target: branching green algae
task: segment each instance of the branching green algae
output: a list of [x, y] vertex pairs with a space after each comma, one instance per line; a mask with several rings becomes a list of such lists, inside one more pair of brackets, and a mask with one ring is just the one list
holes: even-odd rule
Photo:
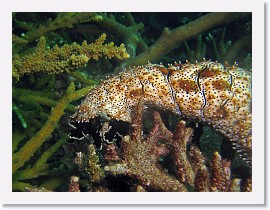
[[[51, 114], [48, 119], [46, 123], [38, 133], [34, 136], [17, 152], [13, 156], [12, 161], [13, 163], [12, 168], [12, 172], [14, 173], [23, 166], [40, 147], [49, 137], [54, 130], [59, 120], [64, 113], [65, 108], [66, 109], [68, 104], [72, 101], [77, 100], [89, 92], [93, 87], [87, 87], [77, 91], [75, 89], [74, 83], [71, 83], [66, 92], [66, 93], [60, 100], [54, 108], [52, 108]], [[40, 158], [35, 164], [31, 170], [27, 171], [27, 169], [17, 177], [15, 176], [14, 178], [24, 179], [29, 178], [34, 178], [31, 176], [37, 176], [38, 174], [37, 172], [45, 171], [45, 169], [48, 169], [48, 165], [45, 164], [49, 156], [55, 152], [57, 148], [62, 145], [63, 139], [62, 139], [46, 152]], [[66, 137], [66, 135], [64, 139], [68, 138]], [[44, 175], [46, 174], [41, 174]]]

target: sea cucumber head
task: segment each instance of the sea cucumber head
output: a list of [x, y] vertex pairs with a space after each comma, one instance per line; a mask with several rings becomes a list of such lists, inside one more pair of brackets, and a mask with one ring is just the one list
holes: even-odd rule
[[119, 75], [118, 77], [113, 77], [107, 80], [102, 82], [99, 86], [89, 92], [89, 93], [82, 102], [75, 114], [71, 117], [78, 122], [86, 122], [93, 118], [97, 117], [101, 117], [108, 120], [112, 119], [121, 120], [126, 122], [130, 121], [129, 115], [130, 117], [129, 111], [126, 106], [125, 99], [125, 87], [120, 81]]

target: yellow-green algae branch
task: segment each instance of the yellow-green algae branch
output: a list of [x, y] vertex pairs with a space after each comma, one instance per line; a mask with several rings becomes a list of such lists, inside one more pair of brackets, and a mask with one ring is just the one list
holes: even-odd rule
[[28, 168], [24, 170], [20, 170], [13, 174], [13, 179], [18, 180], [30, 179], [35, 178], [42, 175], [49, 175], [49, 164], [47, 164], [47, 161], [51, 156], [53, 154], [68, 140], [68, 136], [66, 135], [65, 135], [59, 140], [45, 152], [42, 155], [36, 162], [32, 168]]
[[51, 114], [46, 123], [38, 133], [34, 136], [16, 153], [13, 156], [12, 163], [13, 161], [12, 170], [13, 174], [15, 172], [25, 164], [37, 150], [49, 137], [54, 130], [57, 123], [60, 119], [64, 113], [64, 111], [67, 107], [70, 102], [79, 99], [88, 93], [93, 87], [94, 86], [87, 87], [77, 91], [75, 91], [75, 87], [74, 83], [71, 83], [68, 88], [65, 95], [60, 100], [54, 108], [52, 108]]

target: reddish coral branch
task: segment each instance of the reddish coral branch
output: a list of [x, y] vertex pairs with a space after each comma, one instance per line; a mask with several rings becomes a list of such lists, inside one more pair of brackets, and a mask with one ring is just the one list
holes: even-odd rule
[[187, 183], [193, 186], [194, 184], [194, 173], [190, 163], [187, 157], [187, 152], [186, 154], [187, 149], [186, 146], [188, 142], [191, 142], [192, 134], [193, 134], [193, 130], [192, 128], [188, 128], [186, 127], [186, 123], [183, 121], [179, 121], [179, 122], [176, 127], [173, 137], [172, 146], [173, 144], [172, 154], [173, 152], [173, 158], [176, 165], [176, 170], [178, 177], [179, 180], [184, 183]]
[[212, 164], [213, 168], [212, 182], [211, 191], [215, 191], [224, 192], [228, 191], [230, 186], [230, 178], [231, 180], [230, 173], [230, 161], [224, 160], [223, 161], [221, 157], [216, 151], [213, 156]]
[[69, 191], [70, 192], [80, 192], [79, 177], [75, 176], [71, 176], [70, 178]]
[[166, 129], [161, 120], [159, 115], [155, 112], [155, 122], [156, 122], [154, 127], [148, 136], [147, 139], [143, 139], [141, 134], [142, 132], [142, 119], [143, 107], [141, 104], [137, 107], [137, 111], [133, 114], [132, 132], [131, 136], [125, 136], [122, 142], [124, 160], [118, 164], [110, 164], [104, 167], [105, 171], [106, 171], [115, 175], [122, 174], [132, 177], [136, 178], [142, 187], [152, 190], [159, 191], [186, 191], [185, 185], [172, 176], [166, 173], [161, 167], [158, 163], [158, 161], [160, 154], [164, 154], [167, 151], [165, 147], [159, 147], [157, 143], [159, 139], [167, 138], [171, 138], [172, 134]]
[[199, 192], [207, 192], [209, 191], [210, 183], [210, 174], [207, 167], [206, 166], [206, 161], [203, 155], [197, 146], [193, 145], [192, 145], [189, 152], [190, 160], [194, 173], [194, 187], [195, 187], [194, 191]]
[[[108, 163], [104, 168], [106, 172], [116, 176], [121, 175], [132, 177], [138, 181], [134, 189], [139, 192], [144, 191], [187, 191], [186, 186], [192, 186], [194, 191], [199, 192], [206, 192], [213, 191], [217, 192], [244, 191], [251, 191], [251, 179], [247, 179], [241, 182], [240, 178], [231, 178], [231, 164], [229, 160], [223, 159], [216, 151], [213, 155], [212, 161], [208, 162], [202, 153], [196, 145], [192, 144], [193, 129], [186, 126], [185, 121], [179, 121], [177, 125], [174, 133], [168, 130], [164, 124], [158, 112], [154, 112], [153, 116], [154, 126], [145, 139], [142, 135], [142, 122], [143, 106], [140, 102], [132, 116], [132, 125], [131, 134], [124, 137], [122, 141], [122, 161], [119, 157], [117, 148], [113, 145], [107, 146], [105, 157]], [[160, 157], [168, 155], [169, 153], [173, 160], [173, 166], [175, 170], [175, 176], [168, 173], [161, 165], [159, 161]], [[191, 144], [188, 150], [188, 144]]]

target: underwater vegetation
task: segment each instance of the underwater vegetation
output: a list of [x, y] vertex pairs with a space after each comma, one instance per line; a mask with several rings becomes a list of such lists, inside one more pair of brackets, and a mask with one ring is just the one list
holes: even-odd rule
[[[251, 152], [251, 111], [247, 107], [251, 106], [251, 77], [246, 75], [251, 75], [251, 13], [130, 13], [13, 13], [13, 29], [12, 40], [13, 54], [12, 65], [13, 89], [12, 162], [13, 191], [68, 191], [72, 192], [87, 191], [96, 192], [135, 191], [139, 192], [154, 191], [252, 191], [252, 176], [251, 157], [239, 156]], [[176, 68], [199, 62], [212, 63], [219, 66], [218, 72], [223, 72], [223, 65], [232, 70], [216, 77], [224, 79], [229, 83], [218, 84], [215, 88], [225, 90], [214, 101], [223, 100], [222, 107], [230, 103], [222, 94], [237, 95], [241, 84], [235, 83], [227, 73], [231, 72], [233, 78], [247, 85], [241, 92], [243, 99], [234, 102], [247, 118], [244, 124], [237, 123], [234, 127], [239, 130], [239, 136], [247, 135], [248, 141], [239, 141], [231, 135], [222, 135], [222, 125], [208, 127], [208, 121], [201, 120], [192, 112], [184, 111], [181, 102], [177, 105], [184, 114], [179, 117], [174, 109], [169, 109], [164, 105], [166, 97], [154, 99], [159, 106], [153, 107], [139, 99], [128, 109], [108, 105], [108, 101], [118, 99], [122, 104], [127, 99], [119, 97], [119, 90], [109, 96], [114, 87], [106, 84], [116, 76], [106, 80], [108, 76], [120, 73], [122, 80], [131, 68], [134, 75], [129, 75], [124, 83], [120, 82], [117, 88], [126, 87], [134, 87], [143, 84], [146, 89], [155, 75], [134, 82], [136, 74], [152, 65], [166, 78], [172, 79], [174, 72], [167, 69], [168, 64], [174, 64]], [[190, 90], [196, 90], [197, 85], [186, 81], [190, 79], [187, 75], [185, 80], [174, 85], [186, 91], [180, 94], [188, 95]], [[198, 84], [202, 81], [203, 75], [212, 77], [216, 71], [202, 69], [199, 74]], [[154, 91], [163, 91], [164, 96], [168, 96], [166, 87], [161, 89], [155, 88], [161, 83], [156, 83], [147, 97], [154, 97]], [[209, 115], [217, 113], [228, 117], [224, 110], [214, 110], [214, 103], [208, 107]], [[100, 113], [88, 117], [84, 114], [91, 105]], [[81, 100], [92, 90], [94, 96], [81, 104]], [[138, 97], [142, 92], [134, 91], [128, 94], [132, 99]], [[100, 83], [105, 92], [93, 91]], [[242, 68], [241, 75], [233, 72], [238, 69], [237, 65]], [[78, 122], [74, 124], [71, 117], [76, 115]], [[204, 58], [217, 61], [221, 64], [205, 61]], [[197, 96], [191, 95], [195, 101]], [[154, 65], [160, 62], [164, 65]], [[194, 107], [199, 105], [194, 101]], [[188, 97], [184, 100], [192, 100]]]

